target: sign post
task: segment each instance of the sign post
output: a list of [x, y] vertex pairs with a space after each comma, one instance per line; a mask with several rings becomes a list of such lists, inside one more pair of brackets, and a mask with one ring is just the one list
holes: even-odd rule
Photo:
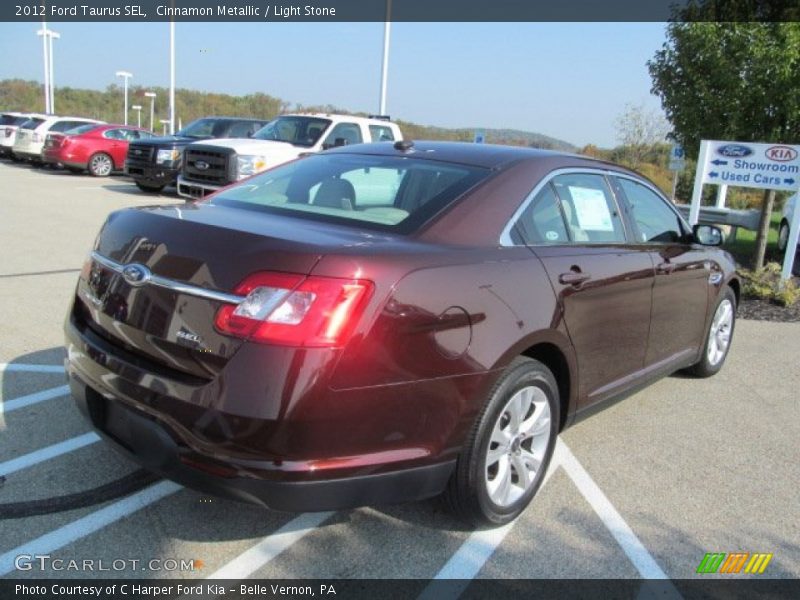
[[[800, 191], [800, 145], [791, 145], [703, 140], [700, 146], [689, 218], [690, 225], [695, 225], [698, 221], [703, 184], [768, 189], [795, 192]], [[791, 275], [800, 228], [800, 210], [796, 210], [790, 228], [790, 234], [782, 272], [782, 280], [788, 279]]]
[[673, 171], [673, 180], [671, 200], [674, 204], [675, 199], [679, 172], [685, 170], [685, 153], [683, 147], [678, 144], [673, 144], [670, 154], [669, 170]]

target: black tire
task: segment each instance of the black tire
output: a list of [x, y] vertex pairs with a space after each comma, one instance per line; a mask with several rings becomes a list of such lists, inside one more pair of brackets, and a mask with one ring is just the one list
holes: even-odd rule
[[[705, 334], [705, 339], [702, 350], [702, 355], [699, 362], [687, 369], [688, 373], [696, 377], [705, 378], [715, 375], [723, 367], [732, 343], [736, 319], [736, 299], [735, 294], [731, 288], [727, 286], [721, 292], [714, 308], [710, 322]], [[728, 337], [728, 342], [721, 357], [717, 361], [712, 361], [709, 356], [709, 350], [712, 340], [712, 329], [715, 325], [715, 318], [722, 305], [729, 302], [732, 311]]]
[[87, 166], [88, 173], [95, 177], [107, 177], [114, 171], [114, 163], [112, 157], [106, 153], [102, 152], [97, 152], [90, 157]]
[[[527, 507], [541, 485], [553, 453], [559, 428], [560, 408], [558, 388], [555, 378], [549, 369], [540, 362], [526, 357], [518, 357], [509, 366], [491, 390], [489, 397], [473, 427], [458, 458], [456, 468], [444, 493], [444, 500], [452, 512], [473, 526], [498, 526], [512, 521]], [[496, 444], [492, 439], [492, 433], [507, 415], [506, 410], [517, 392], [532, 387], [542, 391], [546, 400], [550, 415], [547, 441], [539, 467], [525, 491], [514, 501], [504, 506], [495, 502], [490, 496], [487, 463], [489, 448]], [[518, 472], [508, 467], [509, 478]], [[542, 435], [547, 424], [542, 420]], [[516, 440], [517, 455], [521, 444]], [[513, 453], [509, 448], [508, 456]], [[490, 468], [496, 463], [489, 463]]]
[[779, 229], [777, 245], [779, 252], [785, 253], [787, 245], [789, 234], [789, 225], [786, 219], [783, 219], [779, 225]]
[[165, 186], [163, 185], [152, 185], [141, 182], [136, 179], [135, 183], [140, 190], [144, 192], [151, 193], [160, 193]]

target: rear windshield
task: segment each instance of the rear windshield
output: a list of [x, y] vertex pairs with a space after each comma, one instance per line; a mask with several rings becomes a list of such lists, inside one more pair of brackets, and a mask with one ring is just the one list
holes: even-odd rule
[[288, 215], [315, 220], [335, 222], [407, 234], [416, 229], [470, 188], [490, 175], [489, 169], [408, 157], [324, 153], [301, 159], [265, 172], [216, 195], [210, 202], [214, 204]]
[[301, 116], [286, 116], [276, 118], [254, 134], [254, 139], [280, 141], [303, 147], [310, 147], [314, 145], [331, 123], [331, 120], [322, 118]]
[[0, 126], [8, 126], [19, 125], [29, 119], [25, 116], [17, 116], [4, 114], [0, 116]]
[[45, 121], [45, 119], [37, 118], [30, 118], [21, 124], [20, 127], [22, 129], [28, 129], [32, 130], [37, 128], [41, 124]]

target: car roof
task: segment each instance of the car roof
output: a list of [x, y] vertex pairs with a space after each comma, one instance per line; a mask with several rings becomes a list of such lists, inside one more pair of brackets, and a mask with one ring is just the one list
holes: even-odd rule
[[[421, 159], [449, 162], [494, 169], [522, 160], [541, 158], [579, 158], [583, 160], [594, 160], [587, 157], [549, 150], [489, 144], [481, 144], [462, 142], [414, 141], [409, 149], [402, 150], [399, 142], [383, 142], [367, 144], [350, 145], [327, 150], [326, 153], [356, 153], [361, 154], [406, 156]], [[593, 161], [604, 164], [602, 161]]]
[[334, 113], [323, 113], [319, 112], [315, 113], [310, 112], [308, 113], [298, 112], [300, 113], [287, 113], [278, 116], [281, 117], [310, 117], [334, 120], [345, 120], [377, 125], [385, 125], [383, 126], [396, 125], [391, 120], [379, 118], [373, 118], [353, 115]]
[[220, 116], [209, 115], [207, 116], [200, 117], [196, 120], [210, 119], [222, 121], [243, 121], [264, 122], [268, 122], [270, 119], [265, 118], [251, 117]]

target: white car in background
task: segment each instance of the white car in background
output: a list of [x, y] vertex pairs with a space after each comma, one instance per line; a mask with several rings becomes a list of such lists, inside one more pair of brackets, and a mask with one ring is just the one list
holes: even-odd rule
[[367, 142], [395, 142], [403, 139], [400, 128], [386, 117], [360, 117], [349, 115], [315, 113], [311, 114], [288, 114], [277, 117], [247, 139], [218, 139], [196, 142], [187, 146], [184, 152], [182, 172], [178, 177], [178, 194], [188, 199], [203, 197], [239, 180], [305, 155], [316, 153], [334, 147]]
[[46, 115], [34, 113], [14, 112], [2, 112], [0, 115], [0, 157], [12, 157], [12, 150], [16, 137], [17, 130], [21, 124], [33, 117], [46, 118]]
[[778, 244], [779, 251], [784, 252], [788, 244], [790, 229], [790, 224], [793, 218], [795, 208], [797, 205], [797, 200], [798, 194], [795, 194], [786, 200], [784, 207], [779, 227]]
[[63, 133], [76, 127], [90, 123], [104, 123], [97, 120], [78, 117], [46, 115], [37, 115], [22, 123], [16, 133], [16, 137], [12, 150], [15, 157], [42, 164], [42, 152], [47, 134], [52, 132]]

